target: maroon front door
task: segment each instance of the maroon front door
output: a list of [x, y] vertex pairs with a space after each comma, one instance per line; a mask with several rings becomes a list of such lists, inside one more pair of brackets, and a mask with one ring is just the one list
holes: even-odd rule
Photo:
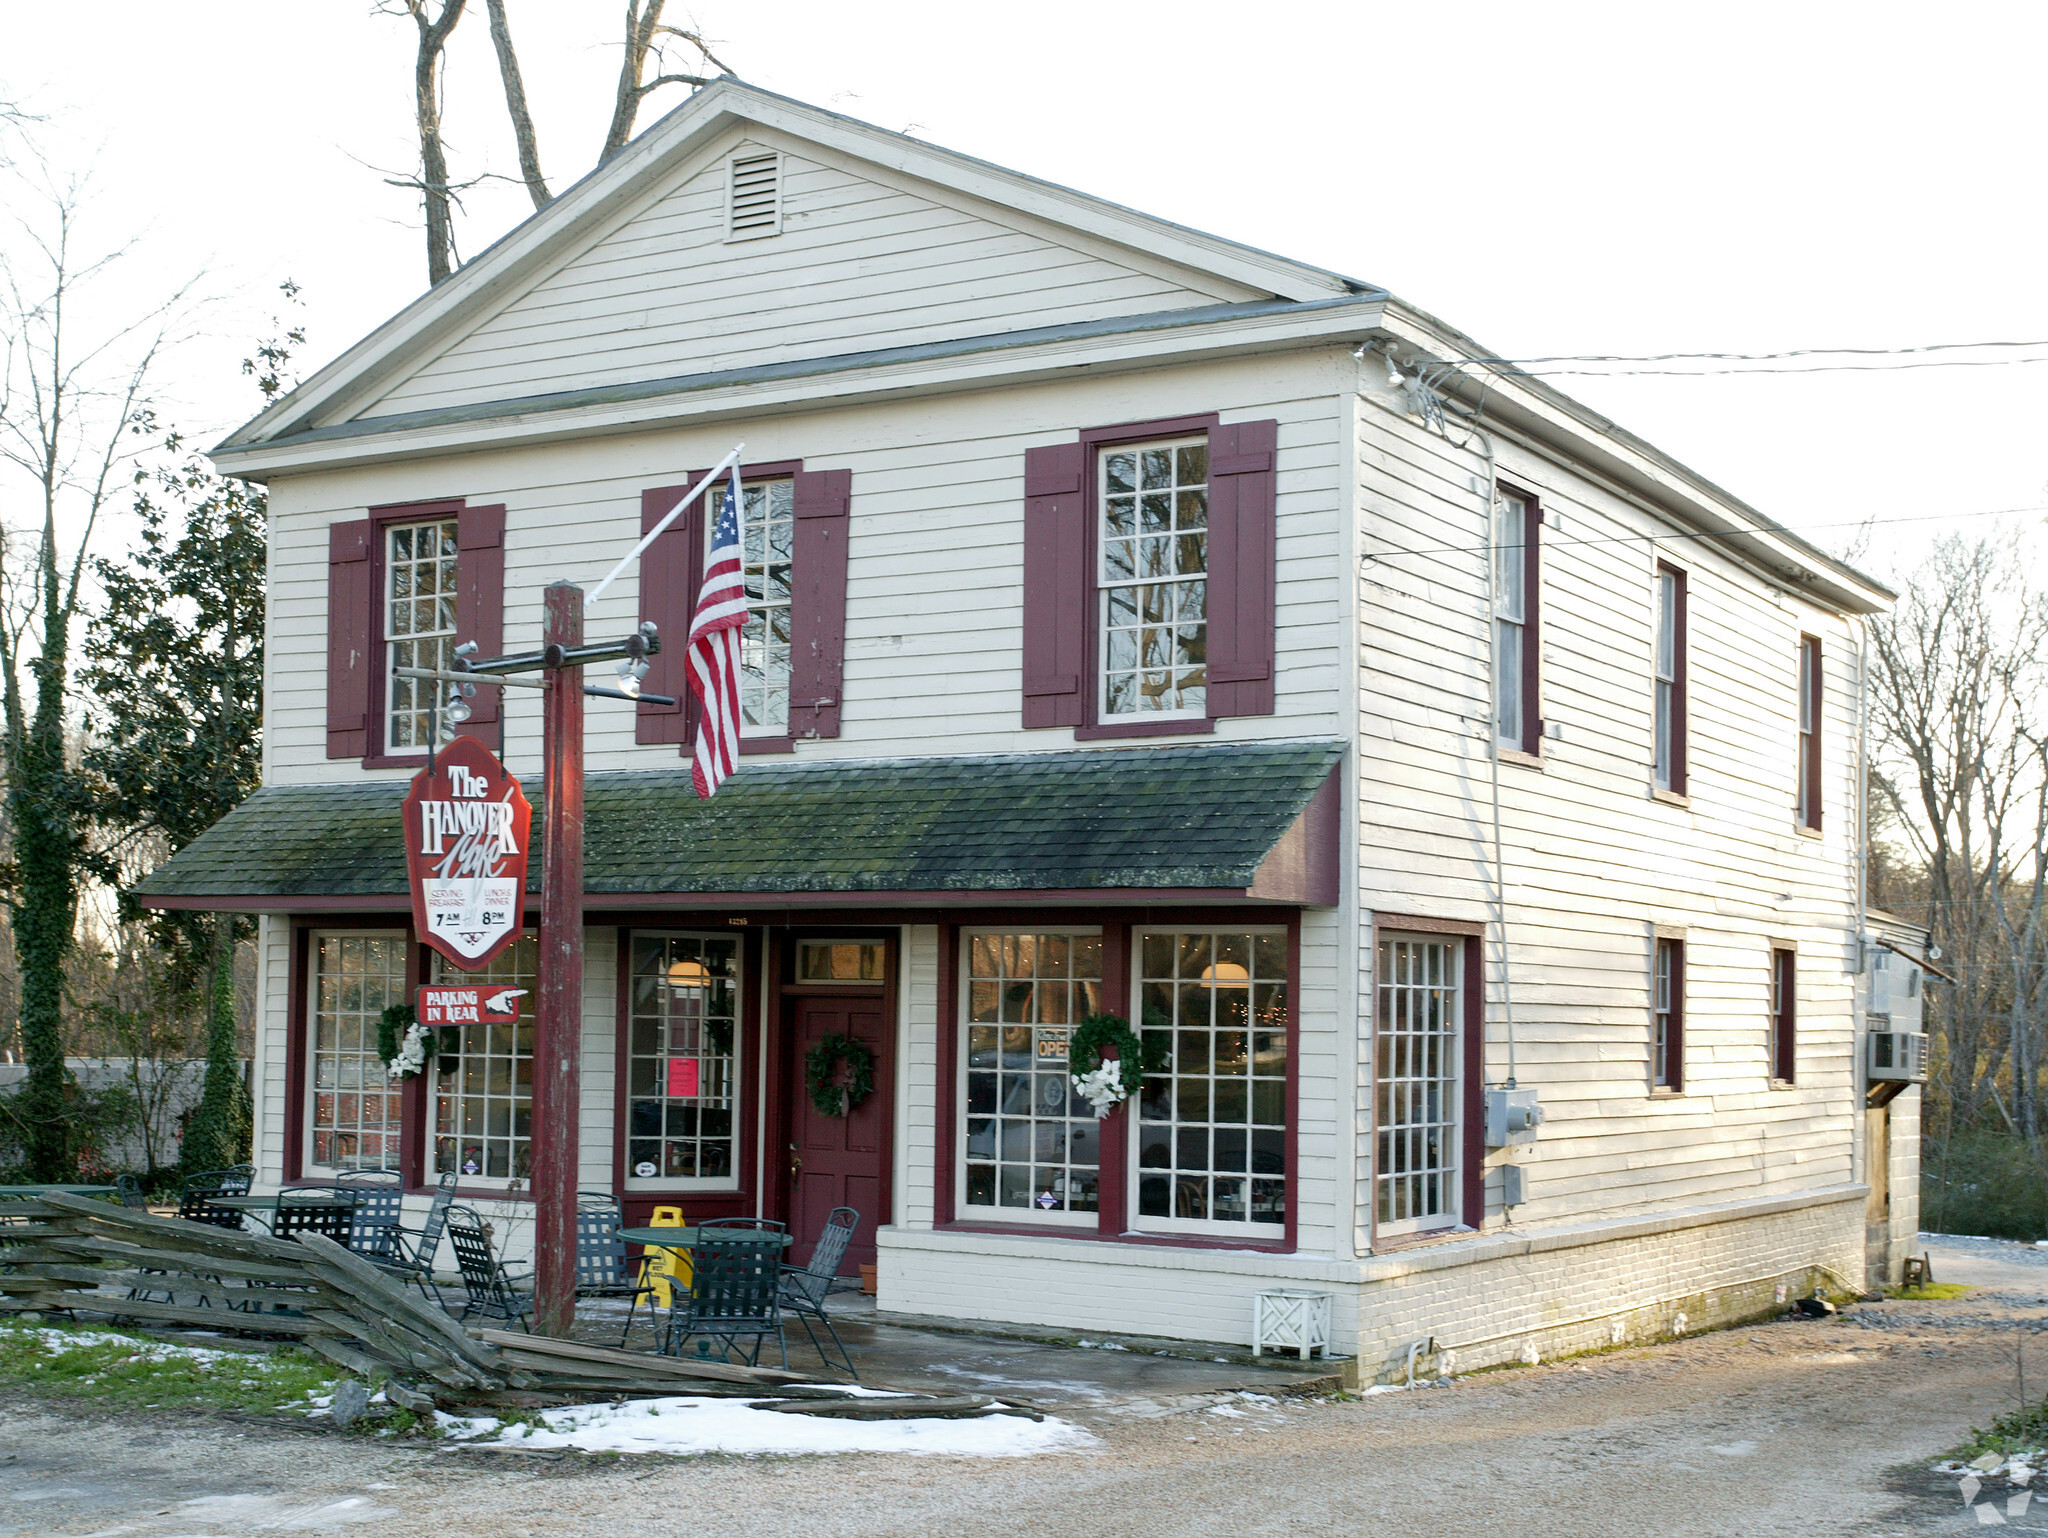
[[[791, 1066], [790, 1221], [793, 1263], [804, 1264], [832, 1209], [843, 1206], [857, 1210], [861, 1220], [841, 1274], [851, 1274], [855, 1265], [875, 1260], [877, 1225], [887, 1221], [889, 1140], [893, 1102], [893, 1077], [885, 998], [878, 995], [794, 998], [794, 1049]], [[847, 1116], [824, 1114], [815, 1107], [806, 1087], [805, 1066], [808, 1055], [824, 1036], [846, 1035], [865, 1045], [874, 1056], [874, 1090]]]

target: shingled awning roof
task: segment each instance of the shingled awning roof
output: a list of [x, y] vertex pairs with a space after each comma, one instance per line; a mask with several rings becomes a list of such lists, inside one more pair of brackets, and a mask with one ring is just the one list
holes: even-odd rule
[[[710, 802], [697, 799], [685, 769], [592, 774], [586, 786], [586, 890], [591, 900], [632, 906], [703, 895], [743, 901], [836, 894], [953, 894], [1158, 893], [1327, 905], [1336, 902], [1337, 808], [1332, 774], [1343, 748], [1333, 741], [1289, 741], [916, 759], [748, 760]], [[140, 883], [136, 895], [148, 906], [312, 911], [408, 900], [400, 813], [405, 781], [266, 786]], [[525, 785], [535, 806], [534, 849], [541, 848], [539, 786]], [[529, 870], [529, 890], [539, 890], [538, 854]]]

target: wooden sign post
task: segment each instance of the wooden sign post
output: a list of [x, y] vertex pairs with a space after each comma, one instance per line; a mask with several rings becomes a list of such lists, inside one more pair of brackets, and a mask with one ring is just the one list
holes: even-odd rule
[[580, 1132], [580, 1058], [584, 956], [583, 892], [584, 836], [584, 699], [582, 664], [568, 660], [583, 641], [583, 591], [574, 583], [558, 582], [544, 590], [543, 645], [550, 685], [543, 703], [544, 809], [542, 891], [532, 1097], [532, 1194], [535, 1205], [535, 1323], [542, 1335], [567, 1337], [575, 1319], [577, 1191]]

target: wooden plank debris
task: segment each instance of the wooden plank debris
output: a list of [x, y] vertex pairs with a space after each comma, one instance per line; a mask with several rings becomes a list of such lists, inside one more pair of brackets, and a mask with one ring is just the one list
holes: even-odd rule
[[469, 1329], [349, 1249], [319, 1234], [288, 1240], [140, 1212], [91, 1199], [54, 1193], [40, 1199], [10, 1203], [4, 1216], [26, 1220], [0, 1229], [0, 1253], [0, 1312], [59, 1310], [289, 1338], [357, 1375], [391, 1378], [394, 1400], [410, 1407], [564, 1404], [611, 1396], [736, 1398], [779, 1411], [873, 1419], [1020, 1413], [983, 1396], [908, 1394], [874, 1398], [794, 1371], [633, 1351], [494, 1329]]

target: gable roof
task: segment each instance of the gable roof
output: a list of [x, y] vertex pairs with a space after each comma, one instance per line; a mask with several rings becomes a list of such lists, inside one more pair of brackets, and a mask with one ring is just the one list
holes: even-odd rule
[[603, 231], [619, 223], [672, 172], [738, 129], [763, 128], [1074, 233], [1078, 237], [1198, 273], [1279, 301], [1310, 303], [1350, 297], [1385, 297], [1369, 284], [1199, 231], [725, 77], [698, 92], [497, 242], [224, 440], [215, 453], [251, 448], [325, 429], [331, 431], [440, 349], [543, 279]]

